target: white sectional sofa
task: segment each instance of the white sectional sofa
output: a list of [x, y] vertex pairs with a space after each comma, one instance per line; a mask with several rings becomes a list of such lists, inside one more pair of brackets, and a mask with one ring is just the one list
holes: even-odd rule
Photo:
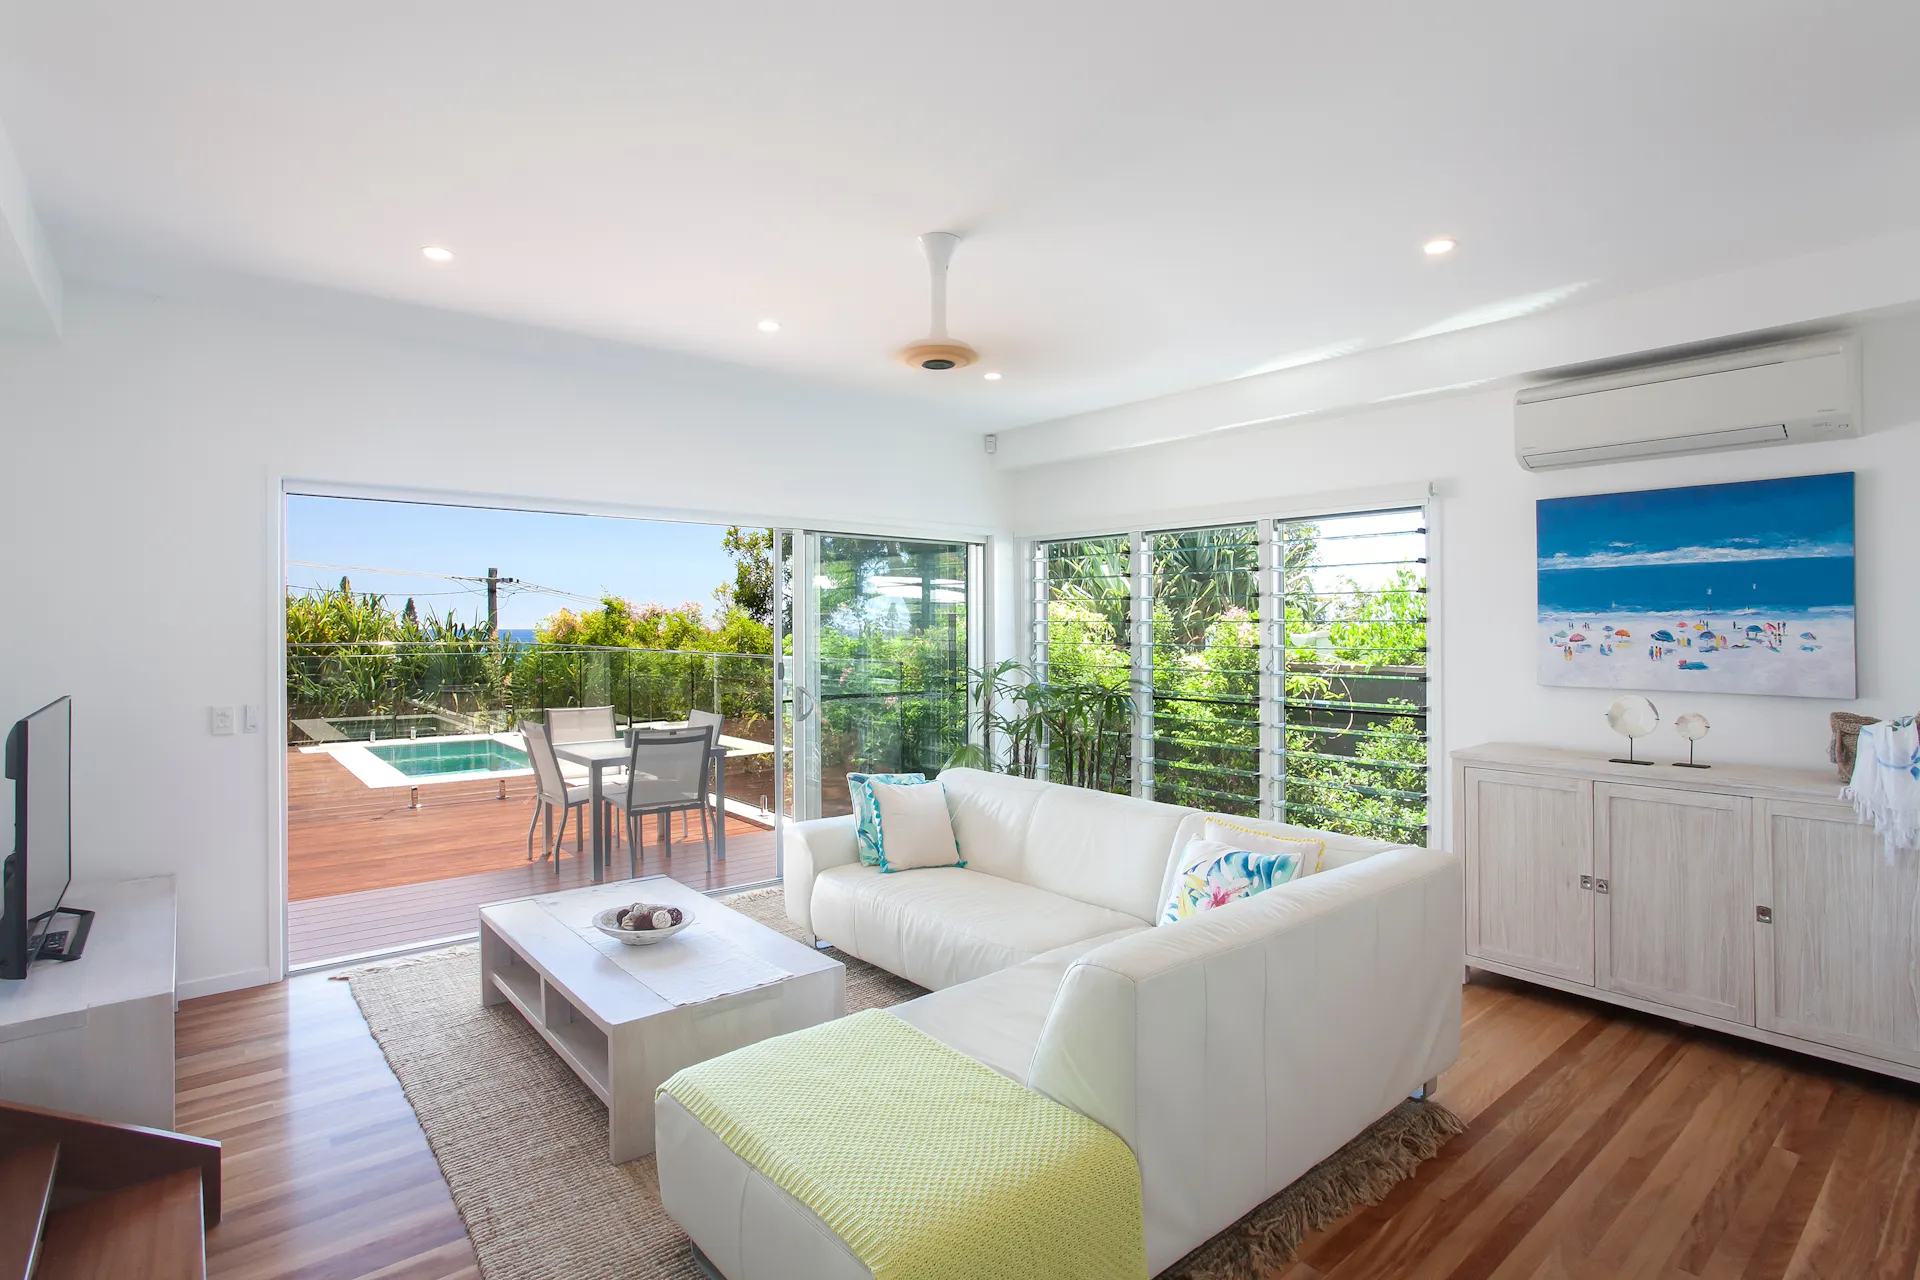
[[[1328, 1156], [1458, 1058], [1463, 948], [1462, 872], [1455, 855], [1230, 817], [1233, 824], [1323, 839], [1327, 848], [1316, 873], [1195, 917], [1156, 927], [1178, 855], [1208, 817], [1196, 810], [957, 768], [941, 774], [965, 866], [884, 874], [859, 862], [851, 817], [798, 824], [788, 830], [785, 873], [787, 913], [803, 930], [933, 991], [890, 1011], [948, 1045], [1105, 1125], [1129, 1144], [1141, 1168], [1148, 1263], [1163, 1270]], [[656, 1109], [660, 1187], [667, 1208], [727, 1280], [871, 1280], [869, 1271], [817, 1216], [750, 1167], [669, 1097]]]

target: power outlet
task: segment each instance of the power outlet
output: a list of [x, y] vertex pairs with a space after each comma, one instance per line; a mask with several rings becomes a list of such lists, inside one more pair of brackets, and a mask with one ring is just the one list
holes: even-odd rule
[[233, 705], [216, 705], [209, 708], [209, 733], [218, 736], [231, 735], [235, 734], [236, 710]]

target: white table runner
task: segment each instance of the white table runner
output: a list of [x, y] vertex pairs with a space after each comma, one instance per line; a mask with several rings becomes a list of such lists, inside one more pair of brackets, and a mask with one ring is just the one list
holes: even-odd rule
[[598, 931], [591, 922], [595, 912], [634, 900], [631, 887], [608, 894], [560, 894], [535, 897], [535, 903], [661, 998], [677, 1006], [695, 1005], [726, 996], [777, 984], [789, 976], [787, 972], [755, 956], [719, 933], [694, 910], [695, 921], [671, 938], [648, 946], [629, 946]]

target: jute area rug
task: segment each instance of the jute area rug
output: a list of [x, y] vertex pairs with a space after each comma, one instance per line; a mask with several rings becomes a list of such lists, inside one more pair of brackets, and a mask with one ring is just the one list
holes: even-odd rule
[[[614, 1166], [606, 1160], [606, 1110], [509, 1005], [480, 1006], [478, 946], [469, 945], [343, 974], [426, 1133], [488, 1280], [698, 1280], [687, 1238], [661, 1207], [653, 1156]], [[1441, 1106], [1408, 1101], [1297, 1182], [1161, 1275], [1176, 1280], [1253, 1280], [1288, 1259], [1306, 1234], [1380, 1198], [1464, 1126]], [[835, 950], [846, 967], [848, 1011], [886, 1007], [923, 994], [920, 987]], [[793, 935], [778, 887], [726, 898], [729, 905], [783, 933]]]

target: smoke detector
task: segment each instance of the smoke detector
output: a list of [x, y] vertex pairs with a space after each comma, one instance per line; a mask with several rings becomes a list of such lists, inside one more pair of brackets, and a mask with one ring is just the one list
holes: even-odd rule
[[925, 370], [942, 371], [966, 367], [978, 362], [978, 354], [967, 344], [952, 339], [946, 332], [946, 288], [948, 265], [961, 237], [952, 232], [930, 232], [919, 236], [919, 242], [929, 266], [931, 278], [931, 327], [928, 336], [902, 349], [898, 357], [904, 364]]

